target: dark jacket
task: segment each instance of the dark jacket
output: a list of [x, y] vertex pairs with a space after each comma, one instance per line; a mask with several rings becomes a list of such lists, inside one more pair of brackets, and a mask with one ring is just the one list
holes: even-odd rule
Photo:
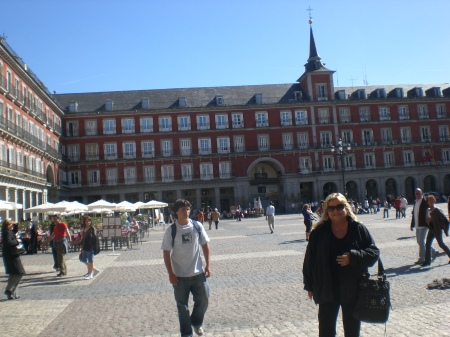
[[83, 250], [88, 251], [88, 252], [94, 249], [93, 243], [93, 239], [95, 234], [94, 230], [91, 226], [86, 232], [83, 232], [82, 240], [82, 244], [81, 245]]
[[2, 248], [3, 260], [6, 274], [17, 275], [22, 275], [26, 273], [21, 262], [20, 256], [17, 252], [16, 248], [19, 243], [13, 231], [7, 230], [2, 230]]
[[422, 196], [422, 201], [420, 205], [418, 217], [418, 222], [420, 223], [416, 224], [415, 223], [414, 210], [416, 206], [416, 202], [415, 202], [412, 213], [411, 228], [413, 228], [417, 225], [417, 227], [427, 227], [426, 216], [427, 209], [429, 208], [428, 204], [425, 198], [423, 197]]
[[[313, 297], [316, 304], [332, 302], [334, 299], [332, 279], [332, 267], [330, 264], [331, 257], [330, 246], [332, 233], [330, 221], [326, 221], [315, 228], [311, 233], [304, 260], [303, 269], [303, 275], [304, 289], [313, 292]], [[361, 277], [378, 259], [379, 255], [379, 250], [375, 245], [374, 241], [367, 228], [362, 224], [348, 217], [349, 226], [347, 234], [351, 242], [350, 255], [350, 265], [343, 267], [340, 282], [340, 299], [341, 303], [356, 303], [358, 292], [358, 284]]]
[[443, 211], [439, 208], [434, 208], [434, 210], [430, 212], [432, 222], [433, 226], [433, 230], [436, 232], [437, 231], [443, 230], [447, 237], [448, 235], [449, 237], [449, 222]]

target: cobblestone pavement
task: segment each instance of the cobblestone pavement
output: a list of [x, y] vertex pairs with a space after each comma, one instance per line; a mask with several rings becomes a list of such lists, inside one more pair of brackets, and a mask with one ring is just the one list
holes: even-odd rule
[[[52, 254], [41, 254], [22, 257], [27, 273], [19, 286], [20, 300], [14, 301], [0, 300], [0, 336], [16, 337], [55, 336], [178, 336], [178, 320], [173, 294], [165, 269], [160, 248], [163, 228], [151, 231], [141, 244], [131, 250], [102, 252], [95, 259], [95, 265], [102, 271], [92, 280], [84, 281], [85, 266], [79, 262], [77, 253], [67, 255], [69, 275], [63, 278], [56, 278], [52, 267]], [[222, 220], [218, 229], [209, 231], [212, 256], [211, 298], [205, 321], [205, 336], [318, 336], [317, 308], [302, 288], [302, 264], [306, 245], [303, 221], [299, 214], [276, 216], [274, 235], [270, 232], [264, 217], [240, 221]], [[429, 269], [412, 264], [417, 259], [418, 249], [414, 235], [409, 229], [410, 219], [383, 219], [382, 212], [374, 215], [363, 215], [358, 218], [367, 225], [379, 248], [391, 285], [392, 311], [387, 327], [387, 336], [450, 336], [450, 290], [427, 290], [427, 284], [438, 278], [450, 278], [448, 259], [442, 251]], [[361, 336], [385, 336], [385, 325], [362, 323]], [[340, 317], [338, 323], [338, 336], [344, 336]], [[2, 272], [0, 281], [5, 285], [6, 277]], [[445, 238], [445, 242], [450, 245], [450, 238]], [[372, 275], [377, 271], [372, 267]]]

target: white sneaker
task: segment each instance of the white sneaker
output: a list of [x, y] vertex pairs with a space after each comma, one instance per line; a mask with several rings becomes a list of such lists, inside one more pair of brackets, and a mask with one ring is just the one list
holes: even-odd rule
[[193, 327], [195, 332], [198, 336], [202, 336], [204, 335], [204, 331], [202, 327], [201, 326], [199, 327]]
[[93, 279], [94, 275], [93, 277], [93, 274], [88, 274], [84, 279], [86, 280]]
[[87, 273], [82, 276], [85, 277], [86, 277], [90, 275], [91, 274]]

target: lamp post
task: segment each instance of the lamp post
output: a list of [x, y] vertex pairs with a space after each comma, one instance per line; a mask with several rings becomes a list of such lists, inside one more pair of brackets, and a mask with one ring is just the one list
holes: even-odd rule
[[337, 142], [337, 147], [336, 149], [333, 145], [331, 148], [331, 152], [338, 157], [339, 157], [340, 165], [341, 165], [342, 181], [343, 192], [346, 197], [347, 195], [345, 180], [345, 167], [343, 158], [348, 154], [344, 151], [344, 147], [346, 147], [346, 150], [350, 152], [351, 148], [350, 144], [343, 145], [342, 139], [339, 138]]

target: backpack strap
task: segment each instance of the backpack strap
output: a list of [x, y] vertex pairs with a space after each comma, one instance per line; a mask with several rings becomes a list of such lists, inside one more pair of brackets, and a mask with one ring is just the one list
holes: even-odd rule
[[[177, 230], [175, 221], [171, 226], [172, 245], [173, 248], [174, 244], [174, 243], [176, 235]], [[201, 229], [197, 221], [192, 220], [192, 223], [194, 227], [197, 231], [199, 235], [199, 239], [201, 235]]]

